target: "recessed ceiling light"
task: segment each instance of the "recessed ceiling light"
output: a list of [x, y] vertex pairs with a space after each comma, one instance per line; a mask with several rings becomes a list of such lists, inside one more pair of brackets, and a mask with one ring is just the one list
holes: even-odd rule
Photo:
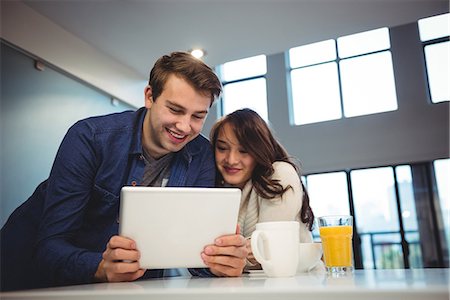
[[189, 51], [193, 56], [199, 59], [205, 56], [207, 52], [202, 49], [193, 49]]

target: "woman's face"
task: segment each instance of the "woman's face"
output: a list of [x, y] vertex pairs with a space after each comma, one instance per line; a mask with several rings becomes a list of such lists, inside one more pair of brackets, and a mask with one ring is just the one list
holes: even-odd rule
[[228, 184], [242, 188], [251, 177], [256, 164], [255, 159], [242, 148], [234, 133], [233, 129], [229, 124], [225, 124], [219, 132], [216, 144], [215, 151], [216, 165], [224, 180]]

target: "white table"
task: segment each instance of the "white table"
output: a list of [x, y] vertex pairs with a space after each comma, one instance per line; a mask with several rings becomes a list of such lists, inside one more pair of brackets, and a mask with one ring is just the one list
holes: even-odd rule
[[124, 299], [128, 300], [137, 299], [181, 299], [185, 300], [194, 299], [227, 299], [231, 300], [242, 299], [271, 299], [280, 300], [284, 299], [309, 300], [343, 300], [362, 299], [366, 300], [379, 299], [387, 300], [392, 299], [420, 300], [449, 299], [449, 269], [425, 269], [405, 270], [356, 270], [353, 275], [337, 278], [321, 273], [307, 273], [288, 278], [268, 278], [261, 274], [247, 275], [237, 278], [185, 278], [157, 279], [124, 283], [105, 283], [45, 289], [0, 293], [0, 299]]

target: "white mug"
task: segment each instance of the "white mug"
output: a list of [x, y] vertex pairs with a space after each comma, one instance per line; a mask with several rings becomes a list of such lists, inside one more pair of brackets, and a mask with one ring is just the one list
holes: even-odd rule
[[272, 222], [256, 223], [256, 230], [252, 233], [251, 242], [252, 251], [255, 258], [261, 265], [266, 275], [270, 277], [287, 277], [294, 276], [297, 271], [299, 256], [298, 246], [299, 242], [299, 222], [293, 221], [281, 221], [277, 222]]

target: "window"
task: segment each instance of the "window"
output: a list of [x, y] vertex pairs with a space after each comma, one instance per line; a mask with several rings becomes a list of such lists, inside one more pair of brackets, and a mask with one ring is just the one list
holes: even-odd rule
[[389, 167], [382, 168], [358, 170], [350, 172], [352, 185], [357, 229], [360, 235], [362, 244], [363, 263], [365, 268], [403, 268], [403, 262], [400, 231], [398, 216], [397, 205], [394, 186], [394, 178], [393, 169]]
[[[350, 215], [349, 200], [347, 186], [346, 172], [335, 172], [333, 173], [320, 174], [314, 175], [310, 175], [306, 177], [306, 186], [310, 199], [310, 204], [316, 219], [321, 216], [330, 215], [338, 215], [342, 214], [346, 215]], [[314, 226], [313, 235], [315, 240], [320, 241], [319, 237], [318, 226]]]
[[431, 99], [433, 103], [436, 103], [450, 100], [449, 84], [448, 83], [450, 79], [449, 72], [449, 66], [450, 62], [449, 58], [450, 48], [450, 42], [446, 42], [438, 43], [425, 46], [424, 50], [427, 67], [427, 72]]
[[397, 106], [396, 94], [392, 64], [392, 59], [390, 51], [385, 51], [369, 55], [361, 56], [350, 59], [342, 60], [340, 63], [344, 112], [345, 117], [351, 117], [396, 110]]
[[307, 176], [307, 187], [311, 200], [310, 204], [314, 212], [315, 216], [336, 215], [343, 214], [347, 215], [350, 214], [347, 186], [347, 181], [345, 172], [335, 172], [333, 173], [327, 173]]
[[434, 161], [434, 167], [436, 180], [439, 199], [442, 214], [444, 223], [445, 234], [447, 242], [447, 249], [450, 249], [450, 190], [449, 186], [450, 178], [450, 159], [442, 159]]
[[[299, 125], [337, 119], [342, 117], [339, 92], [339, 84], [337, 74], [337, 65], [334, 61], [329, 63], [322, 64], [293, 70], [291, 74], [292, 86], [292, 98], [297, 100], [293, 102], [293, 107], [295, 124]], [[320, 88], [327, 85], [327, 89]]]
[[420, 38], [424, 47], [424, 51], [430, 96], [432, 103], [438, 103], [450, 100], [450, 89], [448, 83], [450, 80], [450, 61], [448, 53], [450, 53], [450, 44], [449, 40], [450, 30], [449, 26], [450, 20], [450, 14], [444, 14], [419, 20], [418, 23]]
[[407, 165], [395, 167], [395, 171], [399, 194], [401, 210], [401, 216], [406, 240], [409, 246], [409, 264], [411, 268], [423, 268], [423, 261], [420, 243], [421, 242], [420, 238], [418, 220], [415, 201], [413, 184], [412, 181], [412, 176], [411, 167]]
[[397, 102], [391, 52], [389, 51], [390, 47], [389, 31], [386, 27], [357, 34], [341, 37], [336, 40], [329, 40], [289, 49], [290, 78], [292, 94], [292, 117], [294, 125], [300, 125], [343, 118], [341, 116], [350, 117], [397, 110]]
[[425, 18], [418, 21], [419, 31], [421, 41], [424, 42], [437, 39], [439, 38], [446, 37], [450, 35], [449, 21], [450, 21], [450, 14], [446, 13], [448, 14], [444, 14], [436, 16]]
[[228, 114], [236, 110], [247, 107], [252, 109], [258, 113], [264, 120], [268, 121], [267, 95], [266, 86], [266, 80], [264, 76], [267, 72], [266, 59], [266, 55], [261, 55], [225, 63], [220, 67], [220, 72], [224, 88], [222, 100], [222, 115]]
[[[448, 182], [450, 181], [450, 159], [441, 159], [434, 161], [434, 168], [429, 168], [430, 162], [418, 163], [411, 165], [405, 165], [371, 168], [310, 175], [302, 177], [310, 197], [310, 205], [316, 218], [324, 215], [343, 214], [353, 213], [356, 229], [354, 236], [356, 250], [355, 255], [355, 266], [370, 269], [441, 267], [447, 267], [449, 262], [445, 260], [450, 238], [449, 226], [450, 220], [450, 199]], [[429, 233], [437, 230], [432, 219], [434, 206], [424, 204], [432, 201], [433, 194], [437, 191], [426, 183], [431, 174], [431, 169], [434, 169], [441, 210], [445, 224], [438, 228], [445, 226], [446, 230], [447, 245], [441, 246], [442, 239], [434, 239]], [[316, 225], [312, 233], [315, 241], [320, 242], [320, 237]], [[436, 247], [443, 249], [440, 255]]]

